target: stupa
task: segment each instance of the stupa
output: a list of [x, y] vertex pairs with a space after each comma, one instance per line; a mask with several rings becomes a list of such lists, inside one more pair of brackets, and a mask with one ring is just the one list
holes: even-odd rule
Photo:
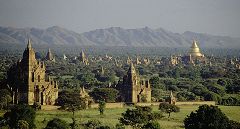
[[204, 55], [202, 54], [201, 54], [200, 50], [197, 44], [197, 41], [195, 40], [193, 40], [193, 42], [189, 52], [189, 56], [190, 55], [193, 57], [201, 57]]

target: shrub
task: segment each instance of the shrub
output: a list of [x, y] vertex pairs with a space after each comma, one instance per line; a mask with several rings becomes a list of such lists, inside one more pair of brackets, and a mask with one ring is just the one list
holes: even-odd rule
[[44, 128], [47, 129], [68, 129], [69, 127], [70, 126], [66, 123], [67, 122], [58, 118], [55, 118], [53, 119], [48, 122], [46, 127]]
[[99, 101], [99, 108], [98, 108], [101, 116], [102, 115], [104, 114], [105, 107], [106, 105], [105, 101]]
[[25, 121], [23, 120], [19, 120], [17, 124], [17, 129], [29, 129], [29, 124]]
[[161, 128], [159, 123], [155, 121], [153, 122], [149, 122], [142, 127], [142, 129], [160, 129]]
[[117, 124], [116, 124], [115, 128], [118, 129], [125, 129], [125, 126], [123, 124], [119, 123]]
[[98, 120], [89, 120], [88, 122], [84, 124], [84, 127], [87, 129], [92, 129], [96, 128], [101, 125], [101, 122]]

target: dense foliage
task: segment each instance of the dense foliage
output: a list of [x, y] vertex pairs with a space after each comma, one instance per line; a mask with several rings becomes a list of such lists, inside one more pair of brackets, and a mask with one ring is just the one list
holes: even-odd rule
[[[218, 50], [205, 50], [204, 53], [209, 62], [205, 64], [186, 65], [181, 62], [176, 65], [170, 65], [170, 55], [173, 53], [182, 54], [182, 55], [186, 54], [187, 49], [155, 48], [132, 48], [112, 47], [108, 48], [102, 47], [94, 48], [90, 47], [78, 48], [65, 48], [53, 47], [53, 54], [56, 58], [56, 62], [46, 61], [46, 74], [51, 76], [59, 82], [59, 89], [64, 89], [73, 91], [83, 86], [90, 92], [96, 102], [97, 101], [104, 98], [106, 102], [115, 102], [117, 97], [118, 91], [114, 90], [117, 84], [122, 81], [123, 76], [126, 75], [129, 66], [126, 62], [129, 57], [135, 65], [137, 56], [141, 64], [136, 65], [137, 72], [140, 74], [140, 77], [150, 79], [150, 82], [152, 90], [152, 101], [162, 101], [164, 102], [169, 95], [170, 89], [176, 96], [178, 101], [215, 101], [219, 104], [228, 105], [239, 105], [240, 101], [239, 88], [240, 90], [240, 69], [236, 66], [240, 64], [238, 55], [239, 50]], [[16, 86], [20, 85], [23, 82], [17, 82], [14, 72], [16, 71], [13, 66], [22, 55], [24, 48], [15, 50], [5, 49], [0, 49], [0, 56], [2, 60], [0, 60], [0, 89], [5, 88], [9, 91]], [[89, 65], [84, 65], [79, 59], [75, 59], [75, 56], [78, 57], [81, 50], [83, 49], [89, 61]], [[37, 59], [44, 59], [47, 48], [42, 47], [38, 48], [35, 48]], [[4, 99], [1, 104], [1, 108], [5, 108], [8, 99]], [[144, 64], [144, 59], [150, 59], [150, 64]], [[65, 61], [62, 57], [63, 53], [68, 57]], [[214, 56], [209, 56], [214, 52]], [[96, 88], [100, 89], [102, 90], [96, 90]]]
[[229, 129], [240, 128], [239, 123], [232, 121], [230, 121], [222, 111], [216, 106], [215, 106], [201, 105], [203, 106], [199, 106], [198, 110], [195, 111], [197, 112], [191, 112], [191, 114], [184, 120], [184, 124], [186, 129]]
[[152, 109], [151, 107], [143, 106], [145, 107], [138, 106], [137, 105], [135, 109], [127, 109], [127, 111], [123, 113], [122, 112], [122, 117], [119, 119], [121, 123], [125, 125], [129, 125], [133, 127], [134, 128], [140, 128], [142, 127], [149, 122], [156, 120], [161, 118], [163, 116], [159, 113], [154, 113], [153, 114]]
[[8, 109], [9, 105], [12, 100], [11, 93], [6, 89], [0, 89], [0, 110], [3, 109]]
[[5, 119], [7, 124], [8, 124], [10, 128], [17, 128], [17, 126], [27, 126], [28, 124], [29, 129], [31, 129], [35, 128], [34, 119], [35, 121], [36, 114], [35, 110], [31, 107], [27, 105], [15, 105], [12, 109], [4, 114], [4, 119]]
[[60, 108], [62, 109], [71, 111], [75, 110], [73, 111], [78, 110], [85, 109], [87, 105], [86, 104], [84, 99], [80, 98], [80, 97], [79, 93], [75, 92], [67, 91], [65, 90], [60, 92], [57, 100], [57, 104], [62, 107]]
[[158, 122], [154, 121], [155, 122], [149, 122], [142, 127], [142, 129], [161, 129], [160, 124]]
[[78, 126], [76, 122], [75, 115], [75, 111], [82, 110], [82, 109], [86, 109], [87, 105], [86, 104], [86, 100], [80, 97], [79, 93], [75, 92], [66, 91], [62, 91], [62, 93], [61, 91], [57, 100], [57, 104], [61, 106], [61, 109], [71, 112], [72, 112], [72, 121], [73, 121], [70, 125], [72, 129], [76, 129]]
[[115, 102], [117, 98], [117, 96], [119, 92], [119, 91], [113, 88], [94, 88], [92, 92], [89, 93], [93, 98], [96, 102], [99, 101], [103, 100], [107, 102]]

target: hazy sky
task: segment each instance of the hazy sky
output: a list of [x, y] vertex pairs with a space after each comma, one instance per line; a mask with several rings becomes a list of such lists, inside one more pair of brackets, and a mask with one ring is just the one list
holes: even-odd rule
[[188, 30], [190, 31], [214, 34], [219, 35], [225, 35], [237, 37], [240, 37], [240, 0], [0, 0], [0, 26], [23, 27], [30, 27], [45, 28], [57, 25], [80, 33], [91, 30], [110, 27], [139, 28], [147, 26], [154, 29], [159, 28], [164, 28], [173, 32], [177, 32], [181, 33]]

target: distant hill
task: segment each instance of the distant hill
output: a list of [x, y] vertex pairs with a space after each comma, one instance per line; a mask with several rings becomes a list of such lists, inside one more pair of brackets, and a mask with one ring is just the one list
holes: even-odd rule
[[182, 34], [176, 33], [171, 32], [161, 28], [157, 29], [151, 29], [147, 27], [143, 28], [133, 29], [125, 29], [118, 27], [114, 27], [103, 29], [98, 29], [80, 34], [70, 30], [56, 26], [45, 29], [31, 28], [18, 28], [4, 27], [0, 27], [0, 44], [20, 44], [25, 45], [27, 38], [31, 38], [33, 40], [33, 44], [44, 45], [71, 45], [94, 46], [129, 46], [152, 47], [189, 47], [193, 39], [197, 39], [200, 43], [199, 46], [209, 48], [215, 47], [220, 48], [240, 48], [240, 38], [236, 38], [224, 36], [215, 36], [207, 34], [198, 33], [187, 31]]

